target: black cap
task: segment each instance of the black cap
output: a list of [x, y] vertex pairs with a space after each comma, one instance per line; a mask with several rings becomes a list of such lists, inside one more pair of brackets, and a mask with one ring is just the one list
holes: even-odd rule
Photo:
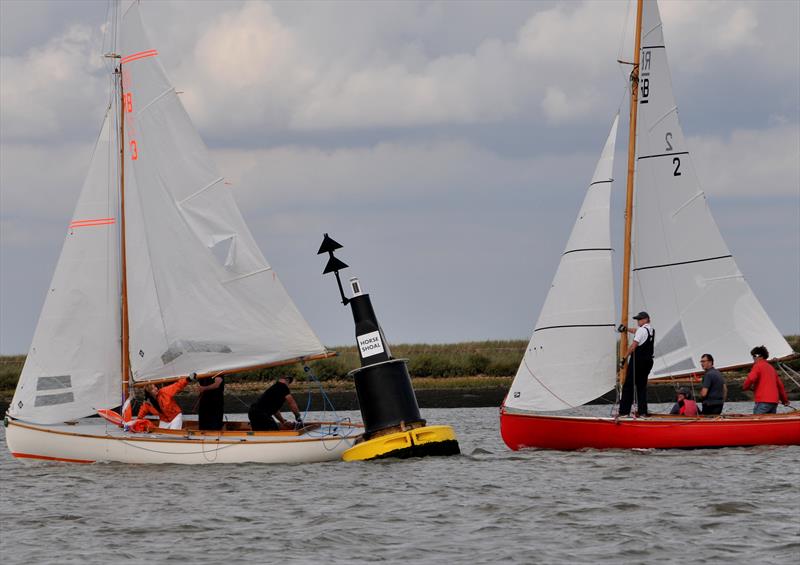
[[633, 316], [633, 319], [638, 320], [645, 319], [649, 319], [650, 317], [648, 313], [644, 311], [640, 311], [637, 315]]

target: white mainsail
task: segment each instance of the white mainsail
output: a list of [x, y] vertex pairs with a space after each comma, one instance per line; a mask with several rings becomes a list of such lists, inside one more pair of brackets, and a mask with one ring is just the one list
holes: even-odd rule
[[645, 0], [643, 4], [637, 135], [637, 166], [634, 201], [632, 302], [634, 312], [644, 310], [650, 314], [656, 333], [656, 357], [651, 378], [685, 374], [698, 370], [700, 355], [711, 352], [718, 368], [750, 363], [749, 350], [756, 345], [765, 344], [773, 356], [782, 357], [792, 353], [791, 348], [771, 321], [740, 272], [710, 212], [683, 135], [673, 94], [658, 6], [655, 0]]
[[587, 193], [521, 364], [505, 401], [506, 408], [533, 411], [561, 410], [581, 405], [613, 389], [615, 381], [616, 342], [612, 261], [610, 238], [610, 194], [612, 181], [614, 152], [618, 121], [616, 116]]
[[37, 423], [48, 424], [91, 415], [98, 408], [119, 404], [121, 363], [119, 292], [119, 237], [117, 217], [118, 156], [110, 111], [106, 115], [91, 161], [45, 301], [13, 400], [8, 411], [13, 417]]
[[322, 353], [326, 350], [303, 318], [257, 246], [237, 206], [164, 71], [143, 26], [137, 2], [122, 16], [122, 65], [125, 96], [125, 163], [127, 258], [131, 363], [134, 381], [156, 380], [195, 371], [199, 373], [246, 367]]

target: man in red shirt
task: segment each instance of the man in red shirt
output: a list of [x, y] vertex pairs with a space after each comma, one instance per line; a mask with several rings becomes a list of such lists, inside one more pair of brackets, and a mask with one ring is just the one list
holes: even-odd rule
[[789, 402], [784, 386], [773, 367], [767, 362], [768, 350], [763, 346], [757, 346], [751, 350], [751, 355], [754, 359], [754, 364], [742, 387], [743, 391], [753, 389], [755, 404], [753, 414], [775, 414], [779, 400], [783, 405], [788, 406]]

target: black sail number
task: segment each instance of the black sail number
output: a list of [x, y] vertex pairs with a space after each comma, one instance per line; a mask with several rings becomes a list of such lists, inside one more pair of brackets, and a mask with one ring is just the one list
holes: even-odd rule
[[673, 176], [681, 176], [680, 167], [680, 160], [677, 156], [673, 158], [673, 163], [675, 166], [674, 173], [673, 171]]
[[671, 132], [667, 132], [665, 136], [666, 150], [667, 151], [672, 151], [673, 149], [671, 142], [673, 134]]

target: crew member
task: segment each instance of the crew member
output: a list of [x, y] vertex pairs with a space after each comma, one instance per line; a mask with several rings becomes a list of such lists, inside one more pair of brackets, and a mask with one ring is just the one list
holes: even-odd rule
[[617, 329], [622, 333], [626, 331], [634, 334], [634, 338], [627, 351], [625, 357], [620, 362], [620, 370], [624, 367], [628, 358], [626, 375], [621, 394], [619, 416], [629, 416], [635, 391], [637, 400], [638, 416], [648, 416], [647, 395], [647, 387], [648, 377], [653, 365], [655, 330], [651, 328], [649, 313], [642, 311], [632, 318], [637, 321], [638, 325], [637, 329], [630, 329], [621, 324]]
[[764, 345], [753, 348], [750, 353], [754, 360], [753, 366], [742, 386], [743, 391], [753, 389], [755, 402], [753, 414], [775, 414], [779, 400], [783, 405], [788, 406], [789, 402], [784, 386], [775, 369], [767, 361], [768, 351]]
[[676, 402], [669, 413], [672, 415], [697, 416], [699, 412], [696, 402], [693, 399], [691, 391], [685, 387], [678, 388]]
[[[296, 402], [291, 394], [289, 386], [293, 381], [291, 374], [282, 377], [274, 384], [265, 390], [255, 403], [250, 408], [248, 414], [252, 431], [272, 431], [282, 429], [290, 429], [303, 426], [299, 409]], [[295, 416], [295, 425], [286, 421], [279, 410], [286, 403]]]
[[142, 405], [138, 413], [138, 418], [142, 419], [149, 414], [156, 415], [159, 417], [159, 428], [175, 430], [181, 430], [183, 425], [182, 412], [180, 407], [173, 398], [190, 383], [190, 380], [194, 380], [194, 373], [188, 378], [183, 378], [173, 384], [159, 388], [154, 384], [150, 384], [145, 387], [145, 401]]
[[721, 414], [727, 394], [727, 386], [722, 375], [714, 366], [714, 359], [711, 354], [706, 353], [701, 356], [700, 363], [705, 372], [700, 393], [700, 399], [702, 403], [702, 415], [717, 415]]
[[198, 402], [198, 425], [200, 430], [222, 430], [224, 417], [224, 378], [220, 375], [203, 378], [198, 380], [198, 390], [200, 394]]

